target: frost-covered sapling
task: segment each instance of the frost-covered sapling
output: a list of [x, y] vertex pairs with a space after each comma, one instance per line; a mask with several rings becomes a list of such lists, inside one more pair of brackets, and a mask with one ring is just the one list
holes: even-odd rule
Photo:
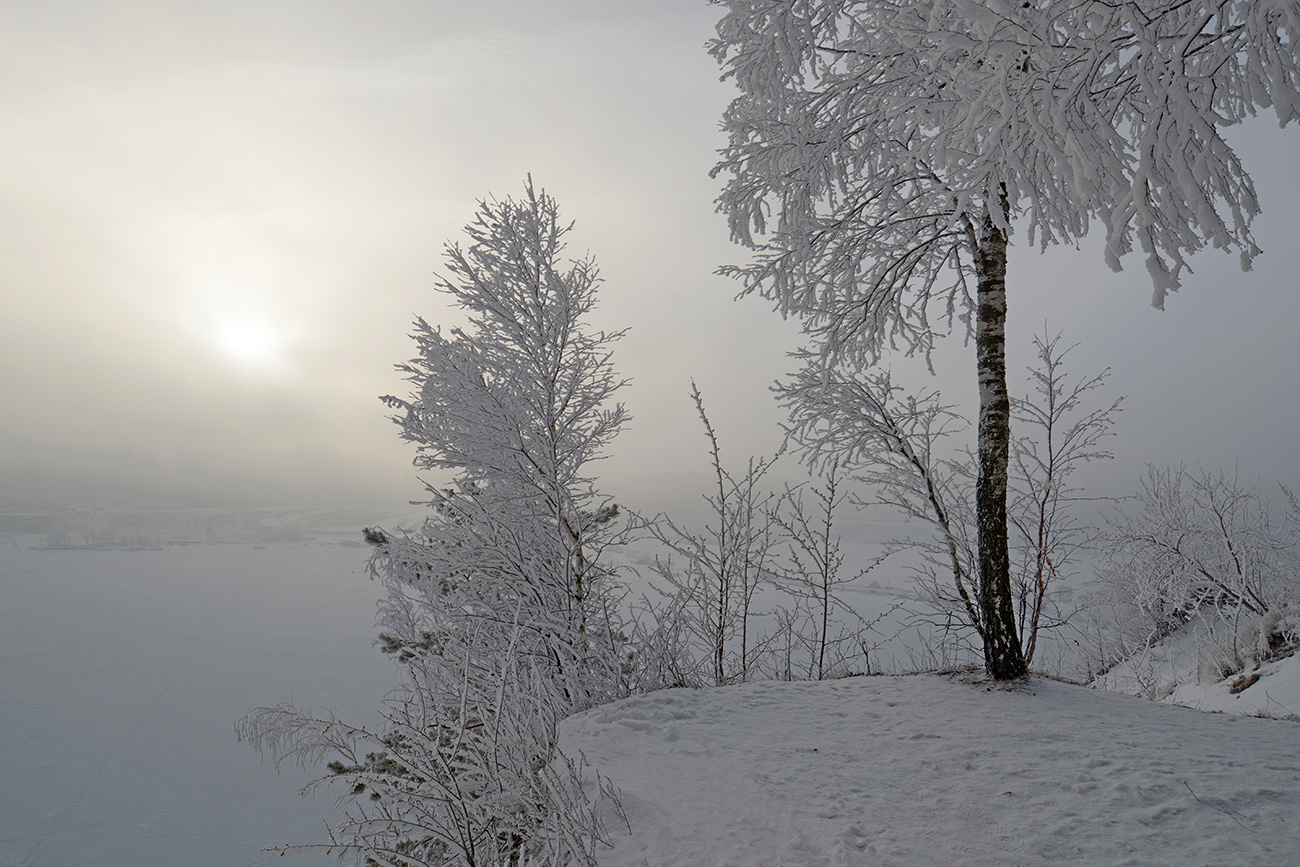
[[596, 807], [583, 791], [577, 765], [558, 751], [556, 725], [567, 715], [625, 694], [619, 590], [604, 552], [617, 538], [617, 509], [597, 492], [590, 470], [628, 419], [614, 395], [625, 383], [614, 372], [609, 353], [619, 334], [594, 331], [584, 321], [596, 303], [597, 273], [593, 260], [562, 261], [567, 226], [560, 221], [556, 202], [529, 182], [522, 200], [485, 200], [467, 231], [468, 245], [447, 245], [448, 277], [438, 284], [469, 321], [447, 331], [416, 320], [417, 358], [400, 366], [415, 390], [410, 399], [386, 398], [405, 439], [418, 447], [417, 466], [427, 472], [431, 511], [418, 533], [367, 529], [366, 537], [376, 548], [369, 567], [388, 591], [380, 613], [383, 648], [398, 660], [403, 682], [384, 702], [385, 729], [372, 731], [287, 706], [258, 709], [240, 721], [240, 736], [276, 757], [312, 763], [331, 753], [340, 756], [323, 782], [345, 785], [344, 811], [332, 829], [333, 847], [381, 865], [592, 864], [600, 829]]
[[775, 386], [779, 398], [789, 412], [788, 439], [814, 471], [842, 467], [861, 491], [850, 498], [856, 507], [884, 506], [932, 528], [934, 534], [892, 541], [890, 550], [910, 549], [921, 554], [915, 577], [922, 591], [950, 621], [954, 611], [958, 622], [983, 637], [982, 612], [971, 592], [976, 560], [970, 535], [973, 523], [970, 467], [950, 445], [951, 438], [969, 425], [936, 391], [912, 395], [894, 382], [889, 371], [877, 369], [858, 371], [824, 368], [815, 354], [803, 351], [804, 366], [789, 379]]
[[[775, 389], [790, 413], [788, 437], [813, 468], [835, 468], [862, 489], [849, 500], [859, 507], [882, 506], [929, 525], [933, 533], [893, 541], [891, 550], [910, 549], [921, 556], [914, 572], [921, 599], [930, 612], [918, 612], [922, 621], [942, 629], [960, 651], [963, 632], [973, 631], [982, 643], [988, 640], [985, 610], [975, 599], [976, 552], [975, 461], [952, 442], [969, 424], [934, 391], [911, 395], [884, 370], [825, 369], [814, 353], [803, 352], [804, 367]], [[1052, 586], [1067, 576], [1091, 533], [1078, 514], [1076, 504], [1086, 499], [1071, 478], [1085, 463], [1110, 456], [1099, 444], [1110, 435], [1121, 400], [1095, 401], [1107, 373], [1077, 379], [1066, 372], [1059, 336], [1036, 337], [1037, 361], [1026, 370], [1032, 386], [1028, 395], [1011, 400], [1017, 435], [1011, 442], [1009, 519], [1015, 635], [1024, 660], [1033, 661], [1041, 630], [1065, 623], [1050, 594]]]
[[1101, 444], [1111, 435], [1124, 398], [1096, 402], [1094, 392], [1105, 387], [1109, 369], [1090, 377], [1074, 378], [1066, 372], [1065, 359], [1073, 347], [1060, 347], [1060, 334], [1053, 336], [1046, 332], [1034, 339], [1037, 361], [1027, 369], [1032, 388], [1027, 396], [1012, 400], [1013, 437], [1008, 514], [1012, 532], [1010, 545], [1013, 556], [1012, 582], [1018, 633], [1027, 664], [1034, 661], [1041, 629], [1064, 626], [1067, 616], [1056, 608], [1048, 592], [1071, 575], [1074, 565], [1095, 534], [1092, 526], [1081, 519], [1074, 505], [1088, 499], [1071, 477], [1088, 463], [1113, 457]]
[[[774, 513], [774, 519], [783, 532], [787, 564], [781, 573], [782, 589], [795, 599], [794, 611], [786, 613], [786, 627], [791, 636], [807, 646], [808, 661], [805, 677], [818, 680], [844, 672], [850, 658], [861, 663], [863, 671], [871, 668], [867, 635], [875, 624], [866, 622], [841, 598], [840, 589], [859, 580], [883, 560], [883, 556], [864, 568], [846, 575], [843, 571], [845, 559], [836, 522], [837, 512], [847, 501], [846, 475], [837, 460], [831, 459], [820, 478], [787, 490]], [[793, 678], [792, 660], [787, 652], [784, 677]], [[832, 632], [832, 623], [838, 624], [838, 632]]]
[[775, 459], [749, 459], [744, 474], [734, 474], [723, 465], [718, 437], [708, 417], [701, 394], [693, 382], [691, 395], [708, 437], [714, 491], [704, 496], [712, 519], [699, 531], [682, 526], [664, 514], [640, 522], [641, 529], [665, 548], [668, 555], [656, 558], [653, 571], [667, 583], [666, 600], [654, 615], [661, 635], [671, 619], [678, 623], [672, 628], [678, 636], [701, 643], [709, 660], [707, 677], [715, 685], [748, 681], [761, 640], [750, 631], [755, 617], [754, 598], [761, 585], [770, 583], [774, 571], [778, 534], [773, 515], [777, 497], [759, 485]]

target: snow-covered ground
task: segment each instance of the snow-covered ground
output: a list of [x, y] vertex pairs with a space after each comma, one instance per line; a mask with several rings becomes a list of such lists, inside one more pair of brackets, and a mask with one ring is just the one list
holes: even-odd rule
[[564, 746], [619, 787], [627, 824], [611, 815], [608, 830], [612, 847], [600, 860], [601, 867], [695, 867], [699, 865], [889, 865], [895, 867], [954, 865], [1241, 865], [1300, 865], [1300, 725], [1290, 722], [1208, 714], [1045, 679], [1008, 690], [954, 676], [863, 677], [816, 683], [757, 683], [711, 690], [667, 690], [598, 708], [565, 722]]

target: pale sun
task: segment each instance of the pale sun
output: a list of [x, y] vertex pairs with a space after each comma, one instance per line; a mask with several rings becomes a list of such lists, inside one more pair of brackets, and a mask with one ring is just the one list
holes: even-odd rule
[[270, 322], [252, 317], [240, 318], [231, 317], [214, 323], [213, 339], [217, 347], [224, 353], [240, 363], [252, 366], [267, 366], [275, 364], [280, 360], [286, 336]]

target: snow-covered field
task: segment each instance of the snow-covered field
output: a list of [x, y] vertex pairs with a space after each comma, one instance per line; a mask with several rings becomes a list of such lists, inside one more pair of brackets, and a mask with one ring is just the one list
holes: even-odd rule
[[564, 745], [617, 785], [630, 828], [611, 815], [608, 830], [612, 846], [601, 867], [888, 865], [898, 867], [1017, 865], [1245, 865], [1289, 867], [1300, 863], [1300, 725], [1290, 722], [1208, 714], [1044, 679], [1010, 690], [934, 674], [902, 677], [864, 677], [817, 683], [758, 683], [713, 690], [668, 690], [601, 707], [566, 722]]
[[[565, 745], [618, 786], [631, 828], [612, 817], [603, 867], [686, 867], [690, 865], [1096, 865], [1300, 865], [1300, 724], [1188, 710], [1040, 679], [1023, 689], [1001, 690], [951, 677], [910, 676], [659, 692], [599, 708], [566, 722]], [[356, 528], [323, 527], [287, 515], [233, 532], [228, 522], [203, 525], [211, 543], [160, 544], [195, 530], [194, 517], [171, 517], [136, 529], [69, 524], [57, 540], [84, 545], [88, 531], [118, 547], [44, 549], [50, 534], [0, 534], [0, 864], [36, 867], [211, 867], [335, 863], [325, 854], [274, 855], [263, 847], [322, 840], [330, 799], [299, 801], [294, 793], [312, 775], [291, 768], [279, 777], [234, 737], [233, 722], [251, 708], [290, 698], [366, 723], [393, 680], [390, 664], [373, 646], [373, 610], [381, 589], [365, 577]], [[1260, 680], [1276, 703], [1300, 700], [1290, 669]], [[881, 592], [863, 588], [868, 607]]]

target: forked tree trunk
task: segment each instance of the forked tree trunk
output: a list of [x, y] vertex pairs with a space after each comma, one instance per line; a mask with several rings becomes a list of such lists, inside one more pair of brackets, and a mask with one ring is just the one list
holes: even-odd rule
[[1012, 601], [1008, 539], [1007, 499], [1010, 435], [1010, 403], [1006, 379], [1005, 346], [1007, 235], [986, 218], [974, 253], [977, 276], [976, 354], [979, 389], [978, 474], [976, 485], [976, 504], [978, 559], [978, 599], [986, 672], [994, 680], [1011, 680], [1026, 675], [1028, 670], [1019, 642]]

